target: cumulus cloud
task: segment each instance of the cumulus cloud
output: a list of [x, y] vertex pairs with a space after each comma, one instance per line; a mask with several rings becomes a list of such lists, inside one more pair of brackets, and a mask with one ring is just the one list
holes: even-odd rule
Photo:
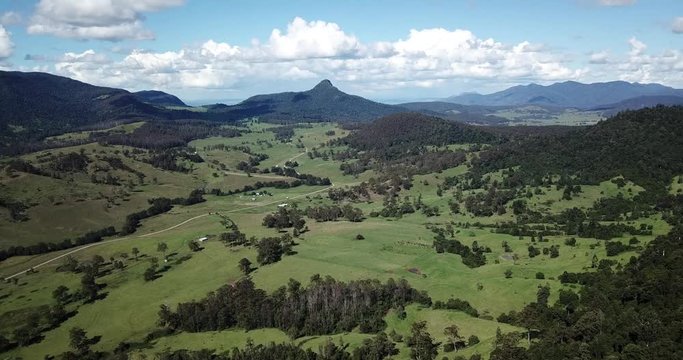
[[[131, 89], [158, 88], [174, 92], [188, 88], [221, 91], [242, 91], [259, 83], [281, 83], [327, 78], [343, 83], [361, 94], [405, 88], [431, 88], [457, 82], [482, 82], [493, 78], [498, 83], [511, 84], [573, 80], [591, 81], [598, 77], [644, 82], [662, 82], [674, 85], [683, 85], [683, 57], [679, 51], [670, 51], [655, 55], [649, 54], [647, 45], [634, 37], [628, 40], [630, 50], [620, 55], [605, 51], [588, 54], [585, 66], [571, 61], [565, 54], [533, 42], [506, 43], [490, 38], [481, 38], [469, 30], [436, 28], [410, 30], [404, 38], [373, 43], [365, 43], [342, 30], [337, 24], [320, 21], [309, 22], [296, 17], [284, 31], [275, 29], [265, 41], [256, 41], [246, 46], [239, 46], [216, 40], [212, 40], [175, 50], [162, 52], [135, 50], [110, 58], [90, 50], [79, 54], [69, 53], [54, 61], [54, 67], [59, 74], [102, 85], [126, 87]], [[614, 66], [586, 66], [607, 63]]]
[[7, 58], [12, 55], [14, 49], [14, 45], [11, 39], [11, 34], [0, 24], [0, 59]]
[[285, 35], [278, 29], [274, 29], [271, 34], [267, 45], [271, 54], [280, 59], [294, 59], [320, 57], [336, 57], [351, 56], [359, 50], [360, 44], [358, 40], [353, 36], [345, 34], [337, 24], [323, 21], [314, 21], [308, 22], [297, 16], [288, 26]]
[[672, 32], [673, 32], [677, 34], [683, 34], [683, 17], [676, 17], [672, 23], [671, 28]]
[[634, 4], [637, 0], [598, 0], [598, 4], [604, 6], [626, 6]]
[[645, 44], [634, 37], [633, 37], [629, 39], [629, 43], [631, 47], [630, 53], [632, 57], [635, 57], [643, 54], [647, 48], [646, 44]]
[[601, 65], [602, 64], [607, 64], [609, 61], [609, 55], [607, 51], [602, 51], [600, 52], [595, 52], [591, 54], [590, 55], [589, 63]]
[[[526, 41], [514, 44], [505, 44], [490, 38], [484, 39], [467, 30], [438, 28], [410, 30], [404, 39], [363, 44], [358, 38], [343, 31], [338, 24], [322, 21], [307, 21], [298, 17], [290, 22], [285, 30], [274, 29], [266, 41], [254, 41], [250, 46], [242, 47], [211, 39], [199, 45], [174, 51], [156, 52], [133, 50], [120, 61], [106, 62], [91, 51], [81, 54], [66, 55], [54, 65], [60, 74], [86, 81], [96, 76], [102, 76], [97, 83], [113, 86], [123, 84], [133, 88], [145, 87], [164, 88], [172, 87], [221, 88], [226, 89], [259, 79], [277, 81], [328, 78], [370, 86], [411, 87], [434, 87], [450, 80], [481, 79], [547, 81], [565, 79], [576, 79], [584, 73], [584, 69], [572, 69], [564, 63], [562, 57], [537, 44]], [[97, 61], [97, 66], [87, 65]]]
[[19, 13], [11, 11], [10, 11], [3, 13], [0, 17], [0, 25], [8, 26], [15, 25], [21, 23], [22, 19], [21, 15]]
[[143, 26], [143, 13], [156, 11], [183, 4], [185, 0], [81, 0], [77, 1], [69, 0], [40, 0], [30, 21], [27, 31], [31, 34], [46, 34], [69, 38], [86, 39], [94, 39], [114, 41], [126, 39], [154, 39], [154, 34]]
[[683, 52], [676, 50], [666, 50], [659, 54], [650, 54], [646, 51], [647, 47], [644, 43], [638, 40], [635, 37], [628, 40], [631, 47], [627, 57], [619, 61], [617, 68], [619, 78], [626, 81], [639, 82], [644, 83], [659, 82], [675, 86], [682, 86], [683, 82], [681, 80], [683, 72]]

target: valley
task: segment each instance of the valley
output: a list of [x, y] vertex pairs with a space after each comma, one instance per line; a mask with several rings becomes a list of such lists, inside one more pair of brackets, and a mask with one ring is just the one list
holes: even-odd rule
[[[672, 231], [669, 210], [637, 205], [646, 194], [676, 193], [677, 182], [666, 174], [649, 176], [635, 170], [625, 179], [617, 168], [596, 173], [570, 161], [575, 177], [558, 172], [539, 173], [535, 167], [542, 163], [534, 153], [518, 154], [522, 166], [510, 167], [495, 160], [495, 149], [510, 143], [510, 137], [413, 113], [385, 117], [367, 125], [324, 123], [272, 124], [253, 118], [229, 126], [240, 135], [199, 137], [181, 148], [149, 149], [95, 142], [20, 155], [23, 167], [5, 162], [1, 179], [4, 202], [25, 204], [13, 213], [4, 206], [0, 235], [7, 258], [0, 263], [0, 274], [7, 279], [0, 287], [3, 338], [20, 340], [26, 325], [41, 330], [5, 354], [10, 358], [40, 358], [69, 351], [69, 329], [82, 328], [97, 339], [88, 347], [94, 352], [122, 351], [133, 359], [151, 358], [166, 351], [212, 349], [218, 352], [275, 342], [317, 351], [331, 344], [345, 344], [351, 352], [376, 335], [360, 326], [324, 334], [293, 336], [278, 327], [239, 328], [193, 332], [159, 326], [159, 310], [162, 305], [174, 311], [179, 304], [203, 299], [209, 293], [247, 280], [270, 295], [296, 282], [303, 288], [315, 285], [317, 275], [343, 281], [405, 279], [413, 288], [429, 296], [431, 304], [407, 303], [381, 314], [379, 327], [396, 343], [396, 359], [410, 359], [410, 348], [406, 343], [412, 324], [424, 320], [441, 356], [487, 357], [500, 346], [500, 334], [526, 334], [528, 330], [511, 314], [539, 301], [543, 288], [548, 304], [564, 301], [561, 294], [581, 292], [582, 286], [565, 274], [621, 270], [656, 238]], [[143, 210], [156, 198], [182, 199], [161, 213], [141, 218], [131, 234], [108, 236], [89, 244], [28, 256], [15, 248], [57, 242], [111, 226], [118, 232], [128, 224], [127, 215]], [[277, 261], [261, 262], [262, 242], [269, 237], [289, 246]], [[444, 328], [456, 324], [463, 339], [477, 337], [456, 352], [447, 352]], [[42, 314], [57, 301], [69, 315], [52, 328]], [[304, 225], [264, 226], [270, 213], [302, 218]], [[95, 266], [96, 295], [87, 298], [84, 276]], [[626, 117], [606, 121], [606, 130], [623, 123], [640, 126]], [[62, 284], [70, 295], [66, 300], [55, 300], [54, 290]], [[330, 217], [336, 206], [356, 209], [361, 216], [341, 212]], [[681, 110], [661, 108], [659, 117], [678, 116]], [[250, 260], [248, 277], [240, 267], [241, 258]], [[451, 298], [469, 304], [445, 307]], [[184, 199], [200, 188], [192, 205]], [[637, 119], [657, 117], [646, 113], [633, 113]], [[172, 162], [151, 160], [173, 154]], [[681, 124], [669, 124], [674, 137]], [[667, 170], [680, 175], [680, 163]], [[591, 128], [577, 140], [592, 136]], [[72, 132], [63, 138], [83, 136]]]

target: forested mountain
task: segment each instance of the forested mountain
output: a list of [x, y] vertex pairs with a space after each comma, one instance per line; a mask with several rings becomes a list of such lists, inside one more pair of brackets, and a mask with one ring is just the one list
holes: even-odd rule
[[490, 115], [496, 111], [503, 109], [503, 107], [491, 106], [467, 105], [458, 104], [450, 102], [438, 101], [430, 102], [418, 102], [404, 103], [396, 105], [411, 111], [414, 111], [446, 118], [451, 120], [455, 120], [461, 122], [484, 125], [506, 124], [509, 120], [498, 116]]
[[596, 125], [552, 136], [538, 137], [510, 142], [481, 153], [479, 159], [474, 162], [480, 171], [484, 172], [521, 165], [521, 170], [514, 176], [520, 181], [530, 183], [548, 174], [577, 175], [577, 183], [594, 183], [621, 175], [634, 182], [649, 189], [663, 190], [675, 175], [683, 173], [683, 107], [679, 106], [671, 107], [659, 106], [635, 111], [626, 111]]
[[173, 95], [161, 91], [151, 90], [144, 91], [138, 91], [133, 94], [140, 100], [144, 102], [156, 105], [165, 106], [177, 106], [186, 107], [187, 105], [181, 100], [177, 97]]
[[363, 126], [358, 130], [347, 137], [346, 141], [353, 147], [363, 151], [371, 150], [399, 148], [414, 148], [431, 145], [438, 146], [460, 143], [474, 143], [491, 142], [495, 140], [496, 136], [475, 127], [445, 120], [440, 118], [415, 112], [402, 112], [380, 118], [369, 124]]
[[43, 73], [4, 72], [0, 73], [0, 106], [3, 110], [0, 115], [0, 141], [6, 146], [13, 142], [39, 140], [46, 136], [59, 134], [86, 126], [91, 126], [104, 123], [109, 124], [143, 119], [147, 120], [162, 119], [196, 118], [201, 115], [188, 111], [175, 111], [165, 110], [143, 102], [135, 95], [125, 90], [95, 86], [64, 77]]
[[334, 87], [329, 80], [324, 80], [310, 90], [301, 92], [288, 92], [253, 96], [236, 105], [212, 110], [217, 113], [224, 113], [230, 118], [238, 119], [255, 116], [266, 119], [290, 122], [345, 121], [368, 121], [378, 117], [402, 111], [400, 107], [383, 104], [368, 100], [361, 97], [347, 94]]
[[643, 96], [629, 99], [618, 102], [618, 103], [602, 105], [591, 110], [603, 111], [604, 114], [609, 115], [613, 115], [621, 111], [628, 110], [635, 110], [658, 105], [683, 105], [683, 95], [679, 96]]
[[658, 84], [643, 84], [620, 81], [586, 84], [573, 81], [567, 81], [546, 86], [534, 84], [515, 86], [502, 91], [486, 95], [471, 93], [450, 97], [445, 101], [467, 105], [507, 106], [514, 105], [546, 105], [562, 107], [572, 107], [585, 109], [599, 107], [606, 104], [614, 104], [629, 99], [644, 96], [683, 96], [683, 90], [675, 89]]

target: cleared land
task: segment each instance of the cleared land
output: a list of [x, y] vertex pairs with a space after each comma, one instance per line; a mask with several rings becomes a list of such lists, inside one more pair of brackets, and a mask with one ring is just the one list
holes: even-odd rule
[[[459, 311], [434, 309], [413, 305], [406, 308], [407, 317], [402, 320], [392, 311], [386, 315], [387, 329], [406, 336], [415, 320], [426, 320], [429, 332], [439, 341], [444, 342], [443, 328], [456, 323], [465, 336], [477, 335], [481, 342], [458, 353], [467, 356], [477, 353], [488, 356], [497, 328], [504, 332], [522, 330], [495, 321], [496, 316], [534, 301], [539, 286], [550, 285], [552, 303], [561, 287], [576, 288], [561, 284], [556, 278], [564, 271], [577, 272], [590, 269], [593, 257], [607, 258], [602, 240], [578, 238], [576, 246], [565, 246], [566, 236], [549, 236], [538, 247], [560, 246], [558, 258], [543, 255], [530, 258], [527, 251], [532, 239], [494, 233], [488, 225], [515, 219], [509, 204], [507, 214], [476, 218], [468, 213], [450, 214], [448, 202], [454, 195], [453, 189], [438, 195], [436, 186], [446, 178], [467, 172], [465, 164], [438, 173], [415, 176], [412, 189], [400, 191], [400, 198], [421, 196], [425, 204], [438, 207], [441, 215], [428, 217], [418, 212], [398, 219], [377, 217], [354, 223], [343, 221], [321, 223], [306, 218], [309, 230], [296, 240], [295, 253], [274, 264], [259, 267], [251, 274], [257, 286], [271, 292], [286, 284], [291, 277], [306, 285], [313, 274], [329, 275], [339, 280], [405, 278], [415, 288], [428, 291], [433, 300], [446, 300], [452, 297], [469, 301], [482, 315], [477, 319]], [[203, 298], [207, 293], [243, 277], [236, 263], [244, 256], [256, 264], [256, 250], [250, 247], [226, 247], [217, 239], [225, 229], [217, 213], [231, 218], [248, 237], [276, 236], [281, 233], [261, 225], [263, 217], [285, 202], [290, 206], [330, 205], [326, 186], [302, 186], [286, 189], [264, 188], [256, 195], [248, 193], [225, 196], [204, 195], [207, 201], [189, 206], [175, 206], [170, 212], [144, 220], [135, 234], [124, 238], [113, 238], [70, 254], [80, 261], [96, 256], [124, 261], [124, 269], [114, 269], [96, 280], [106, 285], [103, 299], [91, 303], [67, 305], [77, 313], [56, 328], [46, 332], [40, 343], [14, 349], [2, 356], [37, 359], [69, 349], [69, 328], [84, 327], [90, 336], [102, 337], [92, 348], [110, 351], [123, 341], [134, 344], [133, 358], [146, 359], [165, 349], [191, 349], [212, 348], [223, 350], [246, 344], [248, 338], [260, 343], [292, 341], [315, 350], [328, 336], [291, 339], [280, 330], [264, 329], [246, 332], [242, 330], [201, 333], [180, 333], [144, 342], [146, 336], [157, 329], [157, 313], [162, 303], [174, 308], [178, 303]], [[377, 175], [368, 170], [357, 177], [343, 175], [339, 161], [311, 158], [301, 154], [348, 132], [328, 123], [296, 128], [291, 141], [279, 142], [270, 129], [273, 125], [250, 122], [250, 133], [234, 138], [210, 138], [194, 141], [190, 144], [205, 161], [194, 165], [192, 172], [184, 173], [161, 170], [143, 162], [120, 155], [127, 147], [92, 144], [50, 151], [118, 155], [127, 165], [144, 173], [146, 182], [129, 187], [90, 183], [88, 173], [64, 180], [29, 174], [1, 175], [2, 193], [30, 204], [27, 222], [13, 222], [5, 216], [0, 222], [0, 247], [51, 241], [111, 225], [119, 227], [126, 214], [145, 208], [149, 199], [162, 196], [183, 197], [197, 187], [231, 190], [277, 177], [271, 174], [244, 174], [235, 167], [250, 156], [235, 148], [248, 145], [252, 152], [269, 155], [258, 167], [266, 168], [294, 160], [298, 162], [297, 172], [330, 178], [335, 188], [356, 184]], [[54, 302], [51, 293], [61, 283], [73, 291], [80, 288], [80, 274], [54, 271], [63, 261], [44, 262], [73, 250], [28, 257], [13, 257], [0, 263], [0, 273], [4, 278], [42, 263], [35, 273], [19, 275], [17, 283], [0, 283], [0, 333], [11, 339], [12, 331], [31, 313]], [[630, 182], [621, 188], [608, 180], [598, 185], [582, 185], [582, 191], [570, 200], [562, 200], [562, 192], [552, 187], [528, 188], [535, 194], [527, 200], [530, 209], [556, 214], [570, 207], [589, 208], [597, 198], [621, 195], [630, 198], [643, 190]], [[453, 225], [456, 238], [470, 247], [474, 241], [493, 250], [486, 254], [487, 265], [476, 268], [465, 267], [458, 254], [437, 254], [432, 247], [434, 235], [427, 224]], [[157, 280], [145, 282], [142, 276], [152, 257], [162, 257], [156, 250], [159, 241], [168, 244], [168, 267]], [[653, 225], [653, 236], [638, 236], [641, 246], [670, 229], [658, 215], [632, 221], [632, 225]], [[355, 347], [370, 335], [355, 331], [330, 337]], [[367, 213], [383, 208], [381, 197], [374, 196], [372, 200], [352, 204]], [[208, 237], [199, 252], [191, 252], [187, 243], [201, 237]], [[627, 251], [609, 259], [624, 264], [637, 251]], [[398, 359], [408, 359], [408, 348], [401, 342]], [[218, 143], [232, 148], [228, 151], [209, 149]], [[47, 151], [24, 156], [35, 161]], [[137, 260], [130, 254], [133, 246], [141, 250]], [[501, 245], [505, 240], [512, 250], [505, 253]], [[536, 279], [537, 272], [545, 273], [545, 279]], [[626, 243], [631, 236], [614, 239]], [[503, 276], [506, 270], [512, 270], [511, 278]], [[675, 180], [671, 191], [680, 188]], [[482, 190], [465, 191], [465, 196]], [[226, 165], [223, 171], [215, 162]], [[491, 179], [502, 176], [493, 172]], [[365, 240], [355, 240], [361, 233]]]

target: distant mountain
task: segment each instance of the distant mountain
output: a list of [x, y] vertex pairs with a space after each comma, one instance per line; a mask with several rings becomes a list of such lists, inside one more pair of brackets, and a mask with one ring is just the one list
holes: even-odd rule
[[595, 108], [607, 104], [614, 104], [628, 99], [645, 96], [683, 96], [683, 90], [669, 87], [658, 84], [643, 84], [620, 81], [586, 84], [570, 81], [545, 86], [534, 84], [512, 87], [502, 91], [486, 95], [470, 93], [449, 97], [446, 101], [466, 105], [505, 106], [530, 105], [540, 105], [562, 107], [573, 107], [583, 109]]
[[648, 107], [652, 107], [658, 105], [683, 105], [683, 96], [639, 96], [641, 97], [632, 98], [613, 104], [602, 105], [590, 110], [603, 111], [605, 114], [612, 115], [625, 110], [636, 110]]
[[177, 97], [173, 95], [161, 91], [151, 90], [147, 90], [143, 91], [140, 91], [133, 93], [138, 99], [144, 102], [151, 104], [163, 106], [172, 106], [187, 107], [187, 105]]
[[257, 116], [266, 119], [290, 122], [323, 121], [369, 121], [378, 117], [397, 112], [404, 111], [402, 108], [371, 101], [358, 96], [347, 94], [334, 87], [329, 80], [324, 80], [310, 90], [301, 92], [287, 92], [253, 96], [238, 104], [221, 108], [215, 108], [211, 111], [227, 114], [231, 119]]
[[39, 140], [46, 136], [58, 134], [86, 127], [137, 120], [188, 119], [202, 117], [199, 113], [188, 111], [175, 111], [163, 109], [144, 102], [136, 95], [121, 89], [95, 86], [68, 78], [44, 73], [5, 72], [0, 71], [0, 146], [10, 146], [18, 141], [30, 141]]
[[470, 124], [485, 125], [495, 125], [506, 124], [510, 120], [497, 116], [491, 114], [504, 107], [471, 105], [465, 105], [448, 102], [438, 101], [432, 101], [430, 102], [415, 102], [398, 104], [396, 105], [408, 110], [441, 117], [451, 120]]

